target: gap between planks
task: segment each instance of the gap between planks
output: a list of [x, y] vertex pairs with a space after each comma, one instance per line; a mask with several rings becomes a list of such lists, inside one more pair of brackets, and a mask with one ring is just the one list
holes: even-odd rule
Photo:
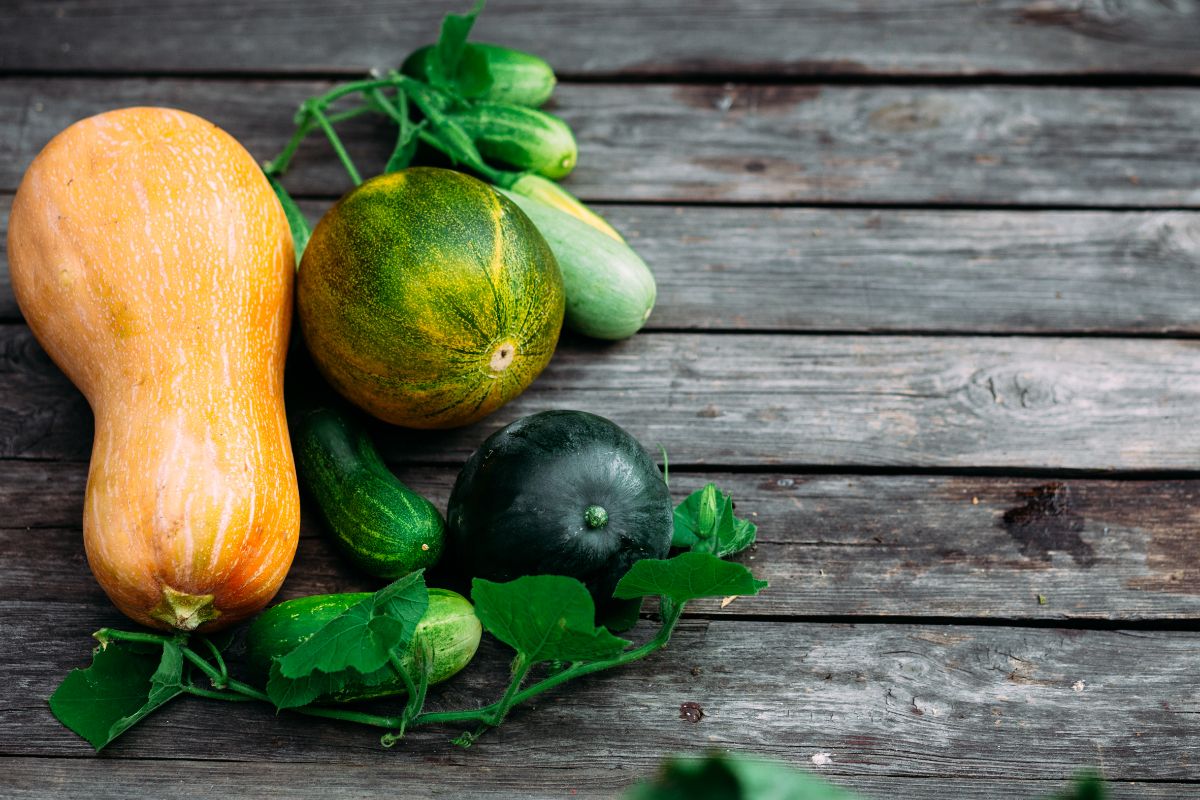
[[[587, 200], [800, 204], [824, 203], [1124, 208], [1198, 206], [1200, 198], [1190, 176], [1192, 133], [1200, 124], [1194, 89], [1163, 87], [1101, 89], [1009, 86], [729, 85], [564, 83], [552, 108], [574, 127], [583, 152], [568, 185]], [[249, 81], [232, 97], [227, 82], [130, 79], [94, 81], [25, 78], [0, 83], [0, 141], [8, 143], [8, 169], [0, 160], [0, 186], [14, 188], [21, 168], [49, 137], [76, 119], [117, 105], [145, 104], [179, 105], [216, 121], [262, 159], [276, 154], [289, 133], [297, 103], [331, 85], [320, 81]], [[285, 183], [297, 194], [338, 194], [350, 185], [336, 162], [315, 140], [301, 149], [298, 166]], [[393, 139], [378, 120], [352, 120], [341, 133], [365, 173], [382, 168]]]
[[[1013, 478], [875, 477], [672, 472], [673, 498], [678, 501], [711, 479], [734, 497], [738, 514], [760, 526], [758, 545], [737, 558], [772, 585], [764, 594], [722, 606], [716, 599], [691, 606], [698, 615], [811, 622], [872, 617], [874, 622], [992, 620], [986, 624], [1115, 629], [1140, 626], [1190, 630], [1200, 619], [1200, 555], [1192, 544], [1200, 534], [1200, 518], [1195, 513], [1200, 481], [1117, 482], [1091, 479], [1056, 482]], [[87, 574], [79, 527], [87, 468], [83, 463], [31, 465], [0, 460], [0, 506], [11, 509], [0, 529], [0, 559], [7, 565], [0, 577], [0, 598], [70, 600], [107, 607], [107, 600]], [[350, 568], [335, 550], [305, 494], [299, 553], [280, 598], [332, 592], [368, 590], [378, 583]], [[458, 468], [402, 465], [397, 474], [403, 482], [444, 510]], [[38, 549], [26, 547], [32, 536], [42, 543]]]

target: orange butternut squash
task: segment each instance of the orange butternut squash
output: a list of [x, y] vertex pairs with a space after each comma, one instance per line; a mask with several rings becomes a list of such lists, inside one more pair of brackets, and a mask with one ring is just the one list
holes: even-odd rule
[[274, 596], [292, 561], [298, 539], [299, 498], [283, 405], [282, 378], [290, 325], [294, 256], [285, 216], [255, 160], [229, 134], [195, 115], [164, 108], [131, 108], [101, 114], [76, 123], [57, 135], [32, 162], [13, 201], [8, 244], [12, 285], [25, 318], [45, 350], [88, 399], [97, 420], [82, 522], [88, 561], [98, 581], [119, 609], [142, 624], [163, 629], [216, 630], [253, 614]]

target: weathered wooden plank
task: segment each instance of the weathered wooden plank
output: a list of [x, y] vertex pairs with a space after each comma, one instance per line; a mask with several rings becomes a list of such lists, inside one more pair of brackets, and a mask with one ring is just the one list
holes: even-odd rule
[[[661, 444], [678, 464], [1072, 468], [1077, 469], [1193, 469], [1200, 433], [1191, 422], [1200, 396], [1195, 341], [974, 337], [900, 337], [662, 334], [643, 334], [621, 343], [601, 344], [565, 337], [550, 365], [526, 393], [479, 424], [448, 432], [407, 432], [378, 425], [381, 447], [396, 460], [460, 464], [489, 433], [519, 416], [555, 407], [588, 410], [613, 418], [650, 447]], [[0, 325], [0, 457], [83, 459], [88, 454], [92, 423], [84, 400], [50, 361], [24, 326]]]
[[[468, 754], [459, 759], [430, 761], [397, 758], [400, 764], [379, 763], [365, 769], [331, 764], [215, 763], [181, 760], [4, 758], [0, 786], [11, 800], [86, 796], [92, 800], [127, 800], [133, 790], [163, 800], [192, 800], [198, 786], [224, 798], [288, 797], [297, 800], [322, 800], [383, 794], [413, 798], [462, 797], [496, 797], [511, 800], [557, 800], [565, 796], [579, 799], [614, 800], [645, 774], [634, 774], [618, 765], [589, 767], [563, 766], [532, 771], [520, 764], [498, 764], [484, 772], [472, 770]], [[1067, 785], [1061, 781], [1040, 781], [1011, 778], [982, 781], [951, 778], [911, 778], [832, 775], [832, 782], [874, 798], [902, 797], [906, 800], [1035, 800]], [[1109, 800], [1183, 800], [1200, 797], [1200, 788], [1192, 784], [1109, 782]], [[796, 765], [812, 771], [812, 763]]]
[[[791, 75], [1168, 74], [1200, 75], [1200, 48], [1197, 44], [1200, 12], [1191, 0], [1166, 4], [1145, 0], [1116, 4], [1062, 0], [998, 0], [994, 2], [901, 0], [887, 2], [811, 0], [801, 4], [769, 0], [673, 0], [666, 2], [574, 0], [550, 4], [498, 4], [489, 7], [478, 24], [477, 37], [541, 53], [562, 73], [577, 75]], [[29, 0], [10, 0], [0, 21], [0, 69], [62, 71], [361, 72], [370, 67], [395, 65], [410, 49], [433, 39], [447, 4], [377, 0], [336, 3], [296, 0], [283, 9], [265, 0], [193, 3], [103, 2], [47, 4]]]
[[[799, 209], [695, 208], [619, 205], [602, 209], [655, 269], [659, 298], [647, 328], [706, 330], [1034, 332], [1200, 332], [1200, 283], [1195, 280], [1200, 254], [1200, 214], [1179, 212], [988, 212]], [[0, 249], [0, 321], [21, 318], [9, 285], [6, 254]], [[11, 196], [0, 196], [0, 241], [5, 238]], [[303, 206], [315, 222], [329, 203], [309, 200]]]
[[[662, 754], [716, 746], [810, 765], [814, 754], [828, 754], [827, 774], [842, 775], [1063, 779], [1080, 767], [1103, 766], [1114, 780], [1200, 780], [1194, 724], [1200, 680], [1194, 667], [1198, 633], [1094, 631], [958, 626], [837, 625], [691, 620], [683, 622], [669, 647], [639, 662], [578, 682], [512, 714], [500, 733], [486, 736], [465, 753], [448, 744], [448, 730], [418, 730], [402, 745], [390, 751], [378, 747], [376, 734], [344, 725], [274, 714], [270, 709], [197, 701], [178, 702], [110, 746], [108, 757], [328, 763], [368, 767], [427, 761], [481, 773], [517, 762], [531, 772], [570, 766], [586, 770], [619, 768], [626, 782], [650, 771]], [[8, 755], [83, 756], [91, 750], [47, 713], [44, 700], [69, 667], [87, 662], [90, 630], [117, 619], [87, 605], [11, 601], [0, 604], [9, 640], [22, 642], [21, 653], [0, 664], [6, 692], [0, 699], [0, 752]], [[470, 707], [494, 696], [507, 669], [508, 653], [489, 639], [470, 668], [433, 693], [431, 708]], [[706, 716], [696, 724], [680, 719], [680, 703], [699, 702]]]
[[[1195, 88], [1090, 89], [1041, 87], [803, 86], [568, 84], [558, 90], [556, 109], [577, 131], [582, 155], [568, 185], [588, 200], [816, 203], [1063, 204], [1099, 207], [1200, 206], [1200, 191], [1192, 180], [1194, 135], [1200, 124]], [[286, 141], [297, 102], [330, 86], [315, 81], [94, 80], [18, 79], [0, 80], [0, 189], [12, 189], [34, 154], [55, 133], [79, 118], [114, 107], [139, 104], [171, 104], [202, 114], [233, 133], [259, 158], [274, 157]], [[303, 150], [288, 185], [299, 194], [336, 197], [350, 185], [326, 145], [315, 141]], [[366, 174], [381, 168], [395, 138], [380, 122], [346, 125], [346, 140]]]
[[[677, 470], [670, 475], [676, 501], [711, 480], [733, 495], [740, 513], [759, 524], [759, 545], [739, 559], [772, 585], [767, 593], [722, 607], [715, 601], [695, 605], [706, 613], [772, 616], [873, 616], [1038, 619], [1186, 620], [1200, 618], [1200, 556], [1193, 544], [1200, 536], [1200, 481], [1049, 481], [1013, 478], [759, 474], [691, 474]], [[107, 606], [107, 600], [86, 569], [80, 530], [86, 464], [0, 461], [0, 506], [7, 511], [0, 525], [0, 600], [67, 600]], [[330, 544], [306, 494], [300, 550], [280, 598], [375, 588], [380, 584], [349, 567]], [[402, 480], [444, 510], [457, 470], [409, 466], [397, 471]]]

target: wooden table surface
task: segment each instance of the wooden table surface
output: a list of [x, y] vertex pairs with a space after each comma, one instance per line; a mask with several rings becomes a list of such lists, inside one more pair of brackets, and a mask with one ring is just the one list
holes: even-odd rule
[[[615, 221], [658, 273], [659, 302], [645, 332], [611, 346], [565, 337], [551, 366], [525, 395], [481, 424], [440, 436], [378, 431], [398, 475], [443, 506], [458, 466], [489, 431], [545, 407], [601, 412], [671, 454], [676, 497], [715, 479], [760, 526], [758, 548], [742, 560], [772, 585], [761, 597], [699, 606], [667, 649], [636, 665], [577, 682], [519, 711], [468, 751], [449, 745], [451, 730], [421, 729], [390, 751], [362, 728], [189, 699], [177, 701], [97, 755], [51, 717], [45, 700], [69, 668], [86, 664], [93, 629], [123, 623], [88, 573], [80, 541], [81, 506], [93, 423], [86, 403], [43, 353], [24, 324], [0, 265], [0, 797], [614, 797], [669, 754], [719, 747], [780, 758], [881, 798], [1038, 798], [1081, 767], [1101, 767], [1118, 798], [1200, 798], [1200, 345], [1200, 2], [1076, 0], [561, 0], [551, 3], [492, 2], [475, 37], [545, 54], [563, 78], [552, 105], [578, 132], [581, 164], [567, 185]], [[19, 176], [52, 134], [84, 116], [121, 105], [170, 104], [210, 117], [263, 159], [282, 148], [298, 101], [375, 66], [391, 66], [434, 33], [446, 5], [408, 0], [2, 0], [0, 33], [0, 237]], [[373, 584], [342, 565], [307, 512], [300, 551], [282, 596], [364, 588]], [[331, 154], [314, 141], [287, 180], [314, 218], [348, 186]], [[486, 643], [477, 664], [433, 699], [453, 705], [486, 699], [505, 666], [502, 648]], [[391, 142], [380, 125], [349, 126], [349, 147], [382, 163]], [[686, 700], [704, 707], [699, 724], [679, 718]]]

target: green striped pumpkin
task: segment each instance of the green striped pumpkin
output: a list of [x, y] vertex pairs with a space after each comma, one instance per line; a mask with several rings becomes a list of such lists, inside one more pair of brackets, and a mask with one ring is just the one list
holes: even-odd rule
[[338, 201], [315, 227], [301, 262], [297, 283], [298, 315], [305, 340], [320, 371], [342, 395], [381, 420], [414, 428], [450, 428], [477, 421], [521, 393], [550, 361], [562, 326], [565, 304], [562, 276], [549, 245], [521, 209], [483, 182], [455, 171], [436, 168], [412, 168], [370, 179]]

